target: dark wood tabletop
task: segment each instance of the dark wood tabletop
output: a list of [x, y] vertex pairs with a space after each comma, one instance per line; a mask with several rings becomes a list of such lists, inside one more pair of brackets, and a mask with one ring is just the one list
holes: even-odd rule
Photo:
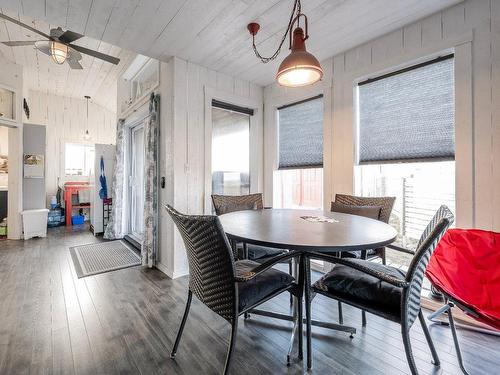
[[[238, 211], [219, 216], [220, 220], [227, 235], [233, 239], [259, 245], [292, 250], [303, 250], [326, 252], [335, 252], [345, 250], [360, 250], [377, 248], [392, 243], [395, 239], [397, 234], [396, 230], [387, 224], [376, 220], [354, 215], [313, 210], [275, 209]], [[302, 218], [306, 216], [333, 218], [336, 222], [311, 222]]]

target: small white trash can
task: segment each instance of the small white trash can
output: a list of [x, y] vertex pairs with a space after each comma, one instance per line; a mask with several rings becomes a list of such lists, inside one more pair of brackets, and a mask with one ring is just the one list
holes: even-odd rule
[[49, 209], [36, 209], [34, 210], [26, 210], [21, 212], [23, 219], [23, 224], [24, 240], [26, 240], [35, 237], [46, 237], [47, 231], [47, 220]]

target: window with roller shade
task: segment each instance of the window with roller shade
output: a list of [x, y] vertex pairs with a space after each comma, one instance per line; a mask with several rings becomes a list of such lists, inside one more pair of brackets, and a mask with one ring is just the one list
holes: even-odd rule
[[363, 82], [358, 85], [359, 153], [359, 162], [364, 163], [425, 160], [454, 160], [454, 63], [453, 54], [436, 60]]
[[211, 160], [212, 168], [212, 194], [227, 195], [242, 195], [250, 193], [250, 117], [253, 112], [244, 112], [238, 107], [231, 108], [229, 104], [223, 103], [225, 106], [212, 102], [212, 156]]
[[[389, 223], [398, 231], [397, 243], [414, 249], [422, 232], [440, 205], [444, 204], [455, 212], [455, 198], [454, 89], [454, 58], [450, 55], [363, 82], [356, 87], [357, 98], [358, 138], [358, 158], [359, 164], [354, 167], [354, 194], [364, 196], [395, 196], [396, 200]], [[391, 251], [387, 253], [387, 263], [406, 268], [412, 258], [403, 254]]]
[[323, 100], [322, 95], [310, 99], [288, 105], [278, 108], [278, 130], [279, 156], [278, 169], [322, 168], [323, 164]]
[[273, 180], [273, 208], [290, 208], [321, 209], [323, 204], [323, 96], [317, 96], [303, 101], [294, 103], [278, 108], [278, 149], [279, 153], [278, 168], [274, 173]]

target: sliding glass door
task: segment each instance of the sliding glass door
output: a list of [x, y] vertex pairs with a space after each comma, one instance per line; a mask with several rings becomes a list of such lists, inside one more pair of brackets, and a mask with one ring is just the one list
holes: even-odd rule
[[130, 225], [129, 232], [137, 240], [142, 240], [143, 229], [144, 191], [144, 128], [143, 123], [132, 128], [131, 127], [130, 168], [129, 182], [130, 200]]

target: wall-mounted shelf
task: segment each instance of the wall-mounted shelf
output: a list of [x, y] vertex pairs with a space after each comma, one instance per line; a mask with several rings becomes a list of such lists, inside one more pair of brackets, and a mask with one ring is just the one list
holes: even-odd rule
[[119, 99], [120, 117], [125, 118], [131, 113], [145, 103], [152, 92], [159, 86], [160, 76], [160, 66], [159, 61], [142, 55], [138, 55], [131, 64], [121, 78], [118, 87], [119, 91], [118, 95]]

